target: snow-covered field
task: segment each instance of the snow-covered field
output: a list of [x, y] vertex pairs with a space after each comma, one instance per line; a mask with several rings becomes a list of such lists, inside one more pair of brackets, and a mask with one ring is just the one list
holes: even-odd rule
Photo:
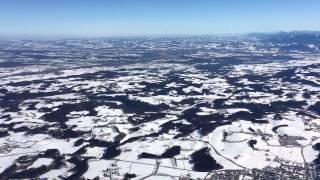
[[[101, 40], [83, 41], [79, 40], [35, 41], [12, 41], [0, 43], [0, 134], [0, 179], [17, 179], [21, 178], [76, 179], [82, 177], [90, 179], [97, 177], [104, 179], [178, 179], [183, 176], [195, 179], [210, 178], [215, 171], [265, 169], [278, 168], [285, 163], [296, 166], [310, 166], [317, 163], [320, 146], [320, 58], [317, 53], [282, 52], [274, 44], [270, 50], [270, 45], [248, 41], [236, 42], [212, 38], [208, 41], [195, 41], [191, 39], [155, 40]], [[174, 40], [175, 48], [171, 47]]]

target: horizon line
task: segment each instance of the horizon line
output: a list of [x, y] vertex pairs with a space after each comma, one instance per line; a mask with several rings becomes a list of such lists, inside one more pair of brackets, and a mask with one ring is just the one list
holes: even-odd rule
[[115, 38], [146, 37], [154, 38], [159, 37], [189, 37], [196, 36], [194, 37], [211, 36], [227, 36], [225, 37], [232, 36], [243, 36], [256, 33], [259, 34], [271, 34], [283, 32], [285, 33], [300, 32], [306, 32], [304, 33], [313, 32], [319, 32], [320, 34], [320, 30], [291, 30], [287, 31], [280, 30], [276, 31], [257, 31], [245, 32], [223, 33], [162, 33], [164, 34], [158, 33], [140, 33], [142, 34], [136, 33], [132, 33], [128, 34], [128, 33], [106, 34], [92, 34], [70, 33], [0, 33], [0, 40], [3, 39], [18, 39], [16, 40], [25, 39], [54, 39], [77, 38]]

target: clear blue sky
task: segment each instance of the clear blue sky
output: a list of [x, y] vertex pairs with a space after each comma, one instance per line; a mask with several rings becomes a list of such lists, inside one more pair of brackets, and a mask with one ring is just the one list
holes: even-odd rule
[[62, 34], [85, 35], [132, 35], [155, 34], [205, 34], [228, 33], [258, 32], [301, 30], [320, 30], [320, 0], [0, 0], [0, 34], [10, 33], [33, 34]]

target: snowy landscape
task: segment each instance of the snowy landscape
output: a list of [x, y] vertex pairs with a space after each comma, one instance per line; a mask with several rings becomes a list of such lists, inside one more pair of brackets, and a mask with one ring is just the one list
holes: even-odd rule
[[26, 179], [37, 178], [60, 179], [220, 179], [234, 177], [238, 179], [281, 179], [316, 179], [320, 177], [320, 32], [292, 32], [271, 34], [252, 34], [240, 36], [192, 36], [170, 37], [145, 37], [39, 40], [0, 40], [0, 179]]

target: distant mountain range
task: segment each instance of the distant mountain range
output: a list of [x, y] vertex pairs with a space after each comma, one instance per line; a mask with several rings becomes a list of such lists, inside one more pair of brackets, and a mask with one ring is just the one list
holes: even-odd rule
[[289, 50], [293, 50], [314, 51], [319, 51], [320, 47], [320, 31], [291, 31], [293, 32], [288, 32], [268, 33], [253, 33], [249, 34], [249, 37], [252, 37], [260, 40], [264, 42], [267, 42], [277, 44], [282, 44], [287, 45], [287, 49]]

